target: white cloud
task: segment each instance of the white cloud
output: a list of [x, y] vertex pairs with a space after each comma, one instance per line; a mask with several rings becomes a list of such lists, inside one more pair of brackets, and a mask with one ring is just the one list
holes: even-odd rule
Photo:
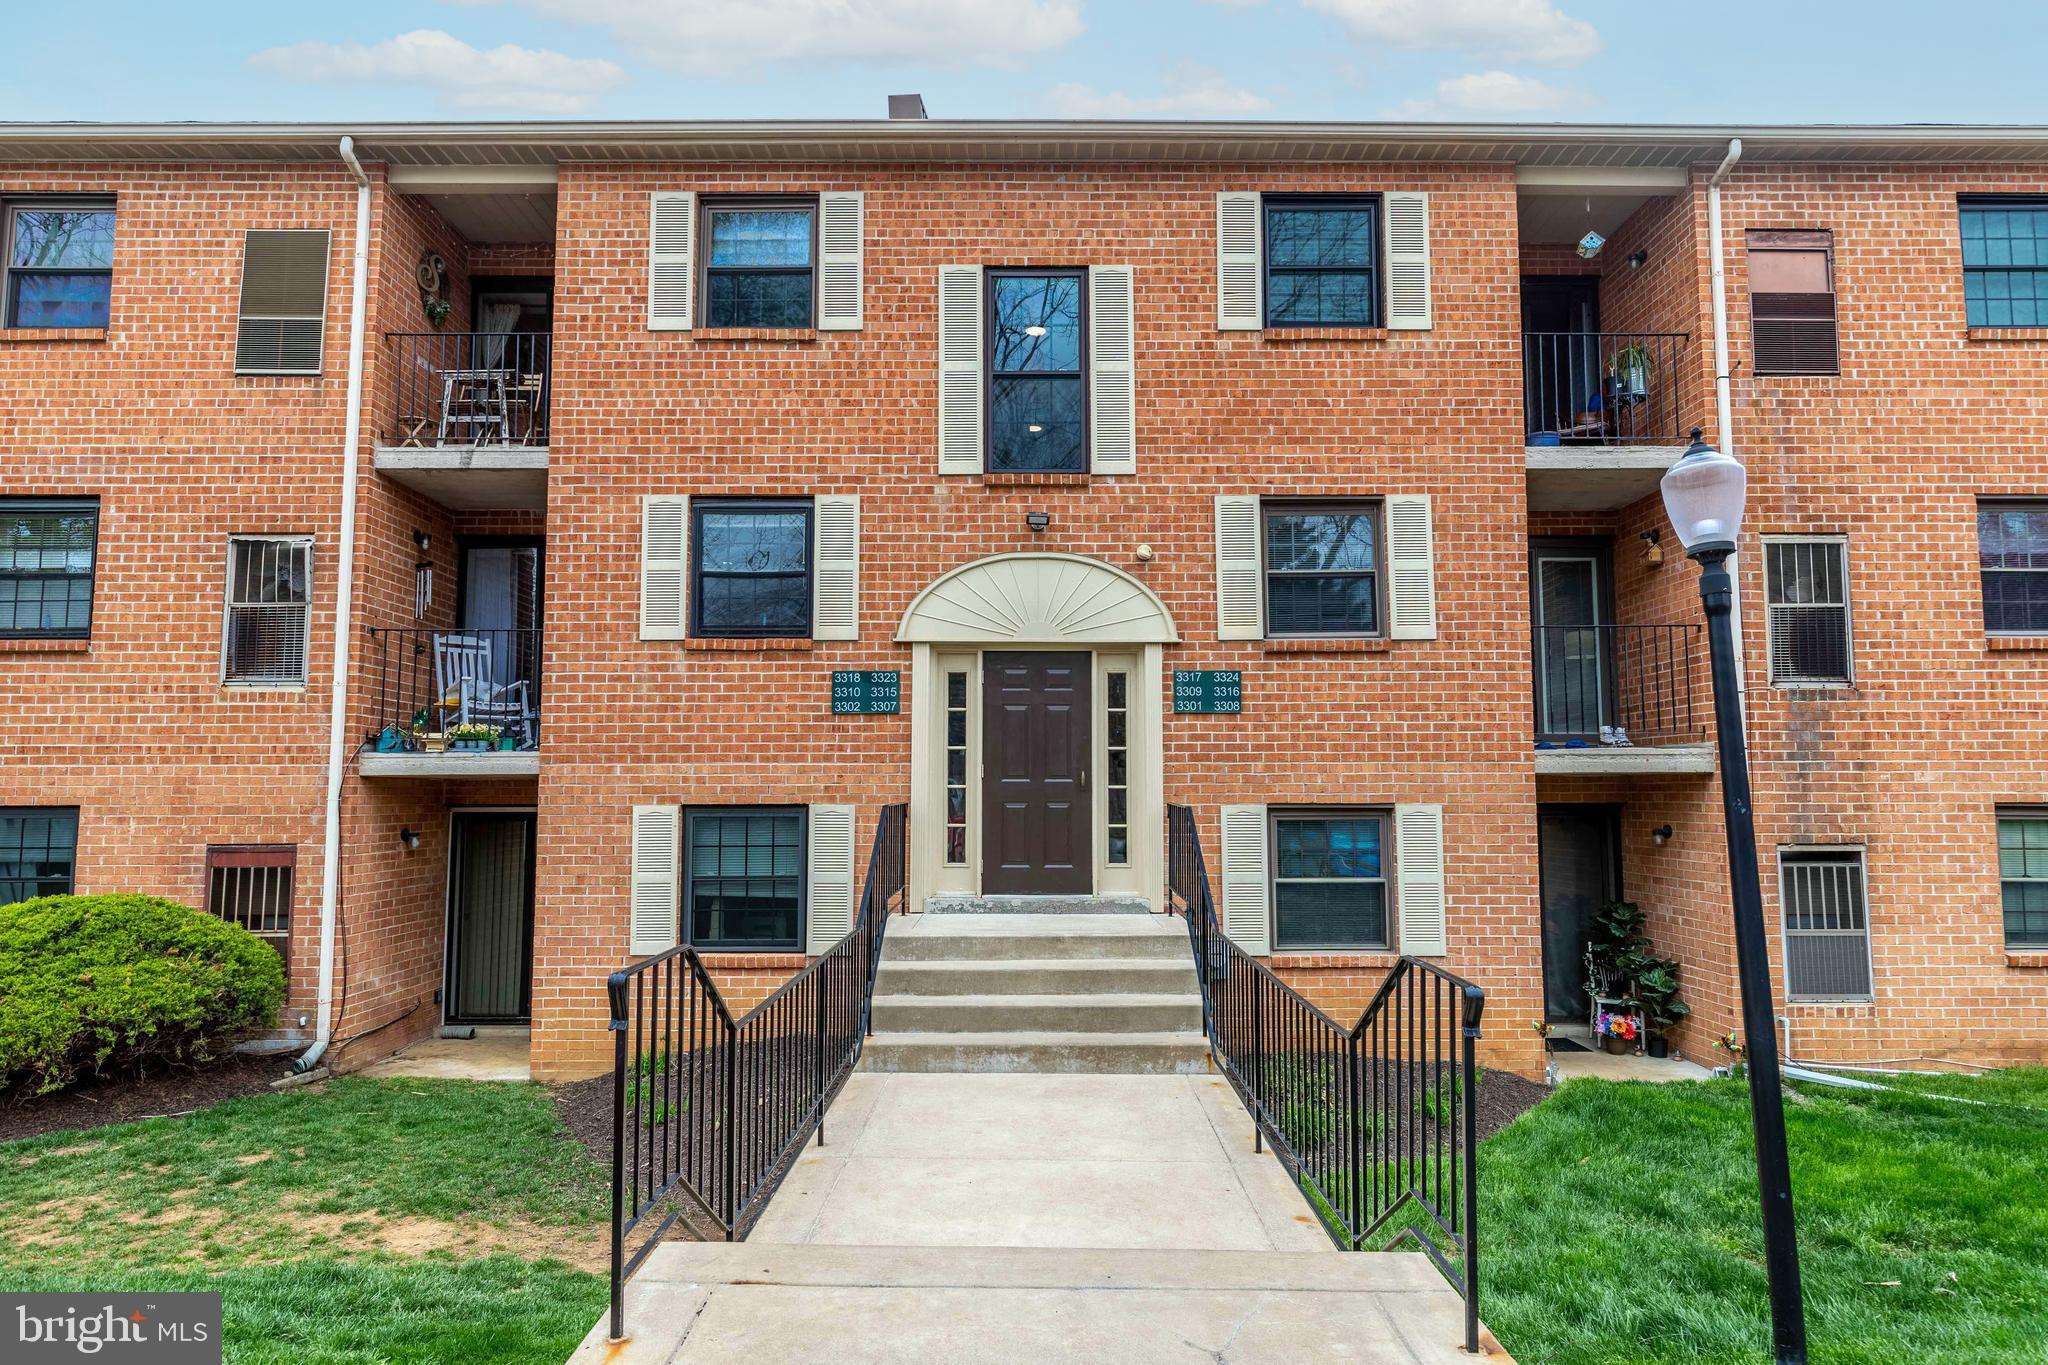
[[1397, 120], [1487, 120], [1544, 114], [1561, 115], [1585, 109], [1595, 101], [1584, 91], [1556, 87], [1540, 80], [1499, 71], [1461, 75], [1438, 83], [1431, 98], [1409, 100], [1389, 111], [1387, 117]]
[[465, 110], [499, 109], [531, 114], [556, 115], [583, 111], [601, 94], [625, 82], [625, 73], [616, 63], [509, 45], [481, 51], [441, 30], [416, 30], [373, 45], [311, 42], [263, 50], [248, 59], [251, 66], [301, 80], [332, 82], [407, 83], [430, 87], [445, 106]]
[[1046, 95], [1046, 103], [1057, 117], [1084, 119], [1142, 118], [1243, 118], [1255, 116], [1270, 109], [1270, 100], [1256, 93], [1230, 84], [1223, 74], [1208, 67], [1185, 65], [1165, 75], [1160, 94], [1139, 97], [1119, 90], [1099, 91], [1085, 84], [1069, 83], [1056, 86]]
[[1600, 36], [1590, 23], [1565, 15], [1549, 0], [1302, 0], [1306, 6], [1339, 18], [1358, 41], [1411, 50], [1432, 49], [1453, 50], [1484, 59], [1566, 65], [1581, 63], [1600, 49]]
[[947, 66], [1006, 65], [1064, 45], [1083, 32], [1080, 0], [520, 0], [526, 7], [554, 20], [607, 27], [620, 49], [662, 67], [694, 76], [727, 77], [751, 75], [772, 64], [804, 62], [914, 62]]

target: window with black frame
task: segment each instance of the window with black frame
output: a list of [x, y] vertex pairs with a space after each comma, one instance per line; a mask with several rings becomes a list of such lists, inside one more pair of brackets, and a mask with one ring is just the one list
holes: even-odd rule
[[75, 870], [78, 815], [76, 808], [0, 807], [0, 906], [49, 895], [64, 895], [72, 893]]
[[1373, 327], [1381, 325], [1380, 292], [1381, 245], [1380, 200], [1375, 196], [1289, 198], [1269, 195], [1264, 198], [1265, 326], [1269, 328], [1308, 327]]
[[2048, 327], [2048, 198], [1962, 200], [1958, 205], [1968, 327]]
[[1274, 947], [1288, 949], [1387, 949], [1390, 944], [1388, 926], [1387, 819], [1380, 813], [1354, 811], [1275, 812], [1271, 820]]
[[2048, 503], [2031, 503], [1980, 503], [1978, 511], [1979, 558], [1986, 631], [1992, 634], [2048, 634]]
[[115, 214], [112, 204], [14, 202], [4, 206], [4, 282], [5, 326], [13, 328], [105, 328], [109, 323]]
[[998, 270], [989, 272], [987, 290], [988, 400], [987, 467], [990, 472], [1086, 473], [1088, 469], [1085, 312], [1086, 272], [1082, 270]]
[[763, 199], [755, 200], [704, 200], [701, 225], [703, 326], [713, 328], [807, 329], [814, 325], [816, 200]]
[[702, 949], [787, 950], [803, 946], [805, 815], [803, 808], [734, 807], [688, 810], [684, 838], [685, 872], [685, 926], [690, 944]]
[[2005, 946], [2010, 949], [2048, 949], [2048, 811], [1999, 812], [1997, 833]]
[[764, 638], [809, 638], [812, 627], [812, 504], [806, 501], [734, 500], [692, 500], [693, 610], [692, 634], [703, 637]]
[[1375, 636], [1381, 633], [1378, 505], [1369, 503], [1270, 503], [1263, 506], [1267, 633], [1271, 636]]
[[0, 638], [89, 639], [94, 595], [98, 512], [98, 499], [0, 499]]

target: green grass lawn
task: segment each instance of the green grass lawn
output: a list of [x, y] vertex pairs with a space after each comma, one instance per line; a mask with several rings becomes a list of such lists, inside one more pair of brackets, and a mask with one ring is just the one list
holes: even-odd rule
[[[1659, 1086], [1576, 1080], [1481, 1147], [1482, 1317], [1524, 1365], [1604, 1365], [1768, 1360], [1770, 1336], [1746, 1087], [1735, 1080]], [[1983, 1078], [1915, 1078], [1910, 1088], [1979, 1099], [1979, 1104], [1798, 1085], [1787, 1115], [1811, 1354], [1816, 1363], [2048, 1362], [2048, 1070], [2014, 1070]]]
[[607, 1174], [558, 1124], [547, 1091], [532, 1085], [344, 1078], [318, 1087], [233, 1101], [193, 1116], [58, 1133], [0, 1145], [0, 1287], [16, 1291], [80, 1289], [217, 1290], [223, 1294], [227, 1360], [298, 1365], [382, 1362], [544, 1362], [560, 1365], [606, 1303], [603, 1227], [608, 1208]]

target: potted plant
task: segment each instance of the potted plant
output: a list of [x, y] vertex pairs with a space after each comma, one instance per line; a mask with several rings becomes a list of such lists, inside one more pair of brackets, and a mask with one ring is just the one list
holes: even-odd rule
[[496, 747], [501, 751], [511, 752], [518, 749], [518, 741], [516, 737], [510, 734], [500, 734]]
[[1646, 399], [1653, 366], [1649, 348], [1643, 342], [1636, 342], [1618, 350], [1612, 358], [1611, 367], [1615, 396], [1621, 399]]
[[471, 722], [459, 724], [450, 728], [447, 734], [450, 747], [458, 751], [479, 752], [496, 748], [501, 734], [499, 727]]
[[1668, 1034], [1690, 1014], [1690, 1007], [1678, 995], [1678, 965], [1675, 960], [1659, 958], [1637, 976], [1634, 999], [1644, 1019], [1648, 1035], [1645, 1046], [1648, 1055], [1658, 1058], [1668, 1057], [1670, 1049]]
[[1605, 1051], [1613, 1055], [1622, 1055], [1633, 1051], [1642, 1031], [1641, 1023], [1636, 1015], [1630, 1012], [1601, 1010], [1597, 1016], [1595, 1031]]

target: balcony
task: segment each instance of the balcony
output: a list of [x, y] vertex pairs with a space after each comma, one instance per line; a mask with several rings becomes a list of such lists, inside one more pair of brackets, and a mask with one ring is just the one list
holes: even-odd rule
[[1538, 511], [1609, 511], [1650, 494], [1687, 442], [1691, 424], [1689, 338], [1681, 333], [1531, 332], [1523, 333], [1526, 449], [1529, 508]]
[[[363, 776], [484, 777], [535, 775], [539, 772], [541, 631], [536, 628], [374, 628], [369, 629], [377, 703], [359, 760]], [[477, 738], [463, 738], [463, 727], [480, 727]]]
[[1711, 773], [1715, 758], [1706, 733], [1706, 661], [1702, 626], [1687, 623], [1647, 625], [1537, 625], [1534, 629], [1536, 773], [1551, 774]]
[[453, 510], [537, 510], [545, 507], [551, 388], [552, 334], [543, 332], [443, 333], [389, 335], [392, 374], [390, 408], [384, 418], [374, 466], [390, 477]]

